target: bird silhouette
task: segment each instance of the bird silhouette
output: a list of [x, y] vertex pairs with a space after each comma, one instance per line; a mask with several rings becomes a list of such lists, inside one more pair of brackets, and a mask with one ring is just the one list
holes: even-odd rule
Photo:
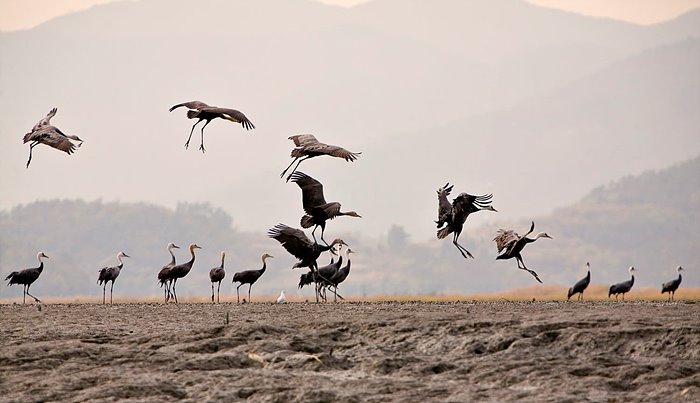
[[445, 239], [450, 233], [454, 234], [453, 239], [453, 243], [464, 258], [473, 258], [472, 254], [464, 247], [457, 242], [463, 229], [464, 224], [471, 213], [484, 210], [493, 211], [498, 211], [490, 205], [492, 197], [491, 194], [477, 196], [466, 193], [462, 193], [455, 198], [451, 204], [447, 199], [447, 195], [449, 195], [453, 187], [448, 183], [438, 190], [438, 219], [436, 222], [439, 228], [444, 225], [445, 226], [437, 231], [437, 239]]
[[44, 265], [42, 258], [50, 258], [42, 252], [37, 253], [37, 258], [40, 263], [39, 267], [26, 269], [19, 271], [15, 271], [9, 274], [4, 280], [8, 281], [8, 286], [11, 286], [15, 284], [23, 284], [23, 304], [26, 304], [26, 294], [31, 297], [37, 302], [42, 303], [39, 299], [29, 293], [29, 288], [38, 278], [43, 271]]
[[113, 298], [113, 289], [114, 283], [123, 267], [122, 257], [131, 257], [122, 251], [120, 251], [117, 256], [119, 263], [117, 266], [105, 267], [99, 270], [98, 283], [99, 285], [103, 285], [103, 304], [105, 304], [106, 295], [106, 287], [107, 283], [111, 281], [110, 298], [110, 304], [112, 304]]
[[239, 289], [243, 284], [249, 284], [248, 301], [251, 301], [250, 293], [253, 284], [263, 275], [266, 270], [266, 258], [273, 258], [273, 256], [267, 253], [261, 254], [262, 264], [262, 268], [257, 270], [250, 270], [238, 272], [234, 274], [232, 283], [239, 282], [240, 284], [236, 287], [237, 293], [237, 300], [240, 304]]
[[201, 129], [201, 144], [199, 149], [203, 152], [206, 152], [203, 141], [204, 133], [204, 128], [214, 119], [219, 118], [231, 121], [235, 123], [239, 123], [247, 130], [255, 129], [253, 123], [240, 111], [232, 109], [210, 106], [200, 101], [192, 101], [181, 103], [173, 106], [168, 110], [171, 112], [176, 109], [182, 107], [188, 108], [187, 115], [188, 119], [199, 119], [192, 127], [187, 141], [184, 148], [188, 148], [194, 129], [202, 120], [206, 121], [204, 125]]
[[221, 262], [220, 266], [212, 268], [209, 273], [212, 289], [212, 294], [211, 298], [214, 303], [214, 283], [218, 283], [217, 294], [217, 303], [221, 302], [220, 301], [220, 291], [221, 281], [224, 279], [225, 275], [224, 263], [225, 257], [225, 253], [223, 250], [221, 253]]
[[325, 230], [326, 222], [340, 216], [362, 217], [354, 211], [350, 211], [344, 212], [340, 211], [342, 205], [338, 202], [326, 202], [323, 191], [323, 185], [317, 180], [299, 171], [297, 171], [291, 174], [291, 181], [297, 184], [300, 188], [302, 192], [302, 205], [306, 214], [302, 217], [300, 223], [303, 229], [309, 228], [313, 226], [312, 237], [316, 243], [315, 231], [319, 226], [321, 229], [321, 240], [328, 245], [323, 236]]
[[290, 136], [289, 139], [293, 141], [296, 147], [291, 151], [291, 155], [294, 159], [286, 169], [280, 174], [282, 178], [295, 162], [298, 162], [286, 180], [289, 181], [291, 177], [291, 174], [295, 172], [301, 162], [308, 159], [325, 155], [344, 159], [349, 162], [355, 161], [362, 152], [351, 152], [341, 147], [327, 144], [319, 142], [313, 135], [308, 134]]
[[528, 238], [527, 236], [534, 231], [534, 222], [533, 220], [530, 230], [522, 237], [512, 230], [507, 230], [499, 229], [495, 238], [493, 239], [496, 243], [498, 252], [502, 254], [496, 257], [497, 260], [501, 260], [515, 258], [519, 269], [526, 271], [533, 275], [538, 282], [542, 283], [536, 272], [527, 268], [526, 267], [522, 259], [521, 252], [526, 245], [535, 241], [540, 238], [544, 238], [553, 239], [547, 233], [543, 232], [538, 233], [534, 238]]
[[[30, 132], [24, 135], [23, 143], [31, 142], [29, 157], [26, 166], [28, 168], [32, 159], [33, 148], [40, 144], [44, 144], [56, 149], [63, 151], [70, 155], [79, 147], [82, 145], [82, 141], [77, 135], [67, 135], [56, 127], [50, 124], [50, 120], [57, 112], [57, 108], [53, 108], [48, 114], [35, 125]], [[81, 142], [77, 146], [70, 141], [72, 140]]]

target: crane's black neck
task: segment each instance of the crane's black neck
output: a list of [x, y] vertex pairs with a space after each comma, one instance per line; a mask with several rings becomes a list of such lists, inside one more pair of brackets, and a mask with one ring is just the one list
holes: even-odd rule
[[634, 283], [635, 278], [634, 275], [632, 275], [630, 280], [630, 284], [633, 285]]
[[260, 274], [263, 274], [266, 270], [266, 262], [264, 258], [263, 261], [263, 265], [261, 269], [259, 269]]
[[37, 269], [37, 270], [40, 274], [43, 270], [44, 266], [44, 262], [40, 260], [40, 265]]
[[121, 270], [123, 266], [123, 263], [120, 263], [120, 264], [116, 266]]

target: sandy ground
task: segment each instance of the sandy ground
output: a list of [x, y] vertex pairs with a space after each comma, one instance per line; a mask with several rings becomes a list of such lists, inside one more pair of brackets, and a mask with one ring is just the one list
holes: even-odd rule
[[172, 401], [178, 399], [189, 401], [349, 401], [555, 401], [559, 402], [602, 401], [700, 401], [700, 303], [623, 302], [619, 303], [505, 302], [462, 303], [392, 302], [321, 304], [205, 304], [25, 305], [0, 305], [0, 401]]

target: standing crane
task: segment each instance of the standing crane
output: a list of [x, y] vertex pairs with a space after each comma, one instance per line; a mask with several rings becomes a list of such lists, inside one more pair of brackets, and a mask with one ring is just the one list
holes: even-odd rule
[[248, 302], [251, 302], [250, 295], [251, 289], [253, 284], [263, 275], [266, 270], [266, 258], [273, 258], [273, 256], [267, 253], [261, 254], [262, 264], [262, 268], [258, 270], [250, 270], [238, 272], [234, 274], [233, 278], [232, 283], [239, 282], [240, 284], [236, 287], [237, 293], [237, 300], [240, 304], [239, 289], [243, 284], [249, 284]]
[[292, 173], [294, 173], [302, 161], [315, 157], [326, 155], [344, 159], [349, 162], [355, 161], [362, 152], [351, 152], [341, 147], [327, 144], [319, 142], [313, 135], [308, 134], [290, 136], [289, 139], [293, 141], [296, 147], [291, 151], [291, 155], [294, 159], [286, 169], [281, 173], [280, 177], [283, 177], [296, 161], [297, 164], [286, 180], [289, 181]]
[[214, 283], [218, 283], [217, 296], [217, 303], [219, 303], [221, 281], [224, 279], [225, 275], [224, 264], [225, 257], [225, 253], [223, 250], [221, 253], [221, 262], [220, 266], [212, 268], [209, 273], [209, 275], [211, 282], [212, 290], [212, 294], [211, 298], [213, 304], [214, 300]]
[[302, 192], [302, 202], [303, 208], [306, 214], [301, 218], [300, 225], [305, 229], [314, 226], [312, 233], [312, 237], [316, 243], [315, 231], [319, 226], [321, 229], [321, 239], [327, 246], [328, 244], [323, 237], [327, 220], [335, 219], [335, 217], [346, 216], [361, 218], [359, 214], [354, 211], [350, 211], [344, 212], [340, 211], [341, 205], [339, 202], [326, 202], [323, 192], [323, 185], [317, 180], [299, 171], [291, 173], [290, 179], [299, 186]]
[[109, 281], [111, 281], [110, 298], [110, 304], [112, 304], [113, 298], [113, 288], [115, 280], [119, 276], [120, 272], [123, 267], [122, 257], [131, 257], [122, 251], [120, 251], [117, 256], [119, 263], [117, 266], [105, 267], [99, 270], [99, 274], [97, 283], [100, 285], [103, 285], [103, 304], [107, 303], [106, 302], [106, 286]]
[[[312, 272], [317, 273], [318, 269], [317, 260], [321, 253], [327, 251], [333, 252], [334, 245], [347, 245], [342, 239], [338, 238], [334, 239], [330, 245], [321, 245], [310, 240], [302, 230], [290, 227], [283, 224], [278, 224], [268, 231], [268, 236], [276, 240], [291, 254], [299, 260], [292, 268], [301, 268], [306, 267], [310, 268]], [[315, 299], [318, 303], [318, 292]]]
[[[82, 146], [82, 141], [77, 135], [67, 135], [56, 127], [50, 124], [50, 120], [57, 112], [57, 108], [53, 108], [48, 114], [35, 125], [30, 132], [24, 135], [23, 143], [31, 142], [29, 157], [26, 166], [28, 168], [32, 159], [33, 148], [39, 144], [44, 144], [56, 149], [63, 151], [70, 155], [74, 152], [76, 148]], [[81, 142], [77, 146], [70, 141], [72, 140]]]
[[590, 283], [590, 266], [589, 262], [586, 263], [587, 269], [587, 275], [582, 279], [576, 282], [574, 286], [568, 290], [567, 299], [568, 301], [575, 294], [579, 293], [578, 300], [583, 301], [583, 293]]
[[170, 289], [171, 281], [172, 281], [169, 275], [170, 269], [176, 265], [176, 259], [172, 249], [180, 247], [171, 242], [167, 245], [167, 249], [171, 256], [171, 261], [162, 268], [159, 272], [157, 276], [160, 286], [164, 288], [165, 300], [165, 304], [172, 297]]
[[447, 199], [453, 187], [448, 184], [438, 190], [438, 219], [436, 222], [439, 228], [444, 225], [445, 226], [437, 231], [437, 239], [445, 239], [450, 233], [454, 233], [453, 242], [464, 258], [474, 258], [467, 249], [458, 243], [458, 240], [468, 216], [472, 213], [483, 210], [494, 211], [498, 211], [490, 205], [492, 197], [492, 194], [480, 195], [471, 195], [466, 193], [462, 193], [454, 199], [451, 205]]
[[631, 276], [629, 280], [619, 283], [611, 285], [609, 289], [609, 293], [608, 297], [609, 299], [611, 295], [615, 295], [617, 302], [618, 298], [617, 295], [622, 293], [622, 301], [624, 301], [624, 295], [631, 290], [634, 284], [635, 277], [634, 276], [634, 272], [636, 271], [634, 267], [630, 266], [628, 270]]
[[193, 266], [195, 259], [195, 249], [200, 249], [202, 248], [195, 243], [189, 244], [189, 250], [191, 254], [191, 258], [188, 262], [178, 265], [174, 266], [168, 271], [167, 278], [172, 281], [171, 288], [172, 293], [176, 303], [178, 303], [176, 292], [176, 285], [177, 279], [185, 277], [189, 273]]
[[500, 255], [495, 258], [498, 260], [502, 260], [516, 258], [519, 269], [526, 271], [533, 275], [538, 282], [542, 283], [535, 271], [526, 268], [522, 259], [521, 252], [526, 245], [535, 241], [540, 238], [546, 238], [551, 239], [553, 238], [544, 232], [540, 232], [533, 238], [528, 238], [527, 236], [534, 231], [535, 224], [533, 220], [530, 230], [522, 237], [512, 230], [507, 230], [499, 229], [497, 232], [497, 236], [493, 239], [496, 243], [498, 251]]
[[23, 284], [23, 304], [26, 304], [26, 294], [31, 297], [37, 302], [42, 303], [39, 299], [29, 293], [29, 288], [38, 278], [43, 271], [44, 265], [42, 258], [50, 258], [42, 252], [40, 252], [36, 255], [41, 265], [35, 268], [30, 268], [19, 271], [15, 271], [9, 274], [4, 280], [8, 280], [8, 286], [16, 284]]
[[231, 121], [235, 123], [239, 123], [247, 130], [255, 129], [253, 123], [240, 111], [232, 109], [211, 106], [199, 101], [192, 101], [181, 103], [173, 106], [168, 110], [171, 112], [176, 109], [183, 106], [189, 109], [186, 116], [190, 119], [199, 119], [192, 127], [187, 141], [184, 148], [188, 148], [194, 129], [202, 120], [206, 121], [204, 125], [201, 129], [201, 144], [199, 150], [205, 152], [203, 141], [204, 133], [204, 129], [214, 118], [219, 118]]
[[339, 284], [346, 280], [346, 279], [349, 274], [351, 266], [350, 254], [355, 253], [352, 249], [348, 248], [346, 252], [346, 258], [347, 262], [345, 266], [338, 270], [338, 272], [330, 279], [330, 283], [333, 287], [334, 297], [334, 302], [336, 302], [338, 297], [337, 290]]
[[681, 271], [685, 271], [680, 265], [676, 269], [678, 273], [678, 278], [662, 284], [662, 294], [668, 292], [669, 294], [669, 301], [674, 301], [675, 292], [678, 288], [681, 283], [682, 279]]

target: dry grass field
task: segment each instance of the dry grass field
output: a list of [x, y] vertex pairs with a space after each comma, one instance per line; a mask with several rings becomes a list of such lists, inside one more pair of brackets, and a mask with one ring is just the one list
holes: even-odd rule
[[599, 302], [536, 301], [434, 301], [352, 302], [321, 304], [299, 302], [280, 305], [269, 303], [230, 304], [190, 303], [119, 303], [111, 306], [87, 303], [31, 305], [0, 304], [0, 400], [7, 401], [229, 401], [244, 400], [277, 402], [306, 401], [538, 401], [576, 402], [585, 401], [700, 401], [700, 303], [694, 300], [671, 303], [655, 301]]

